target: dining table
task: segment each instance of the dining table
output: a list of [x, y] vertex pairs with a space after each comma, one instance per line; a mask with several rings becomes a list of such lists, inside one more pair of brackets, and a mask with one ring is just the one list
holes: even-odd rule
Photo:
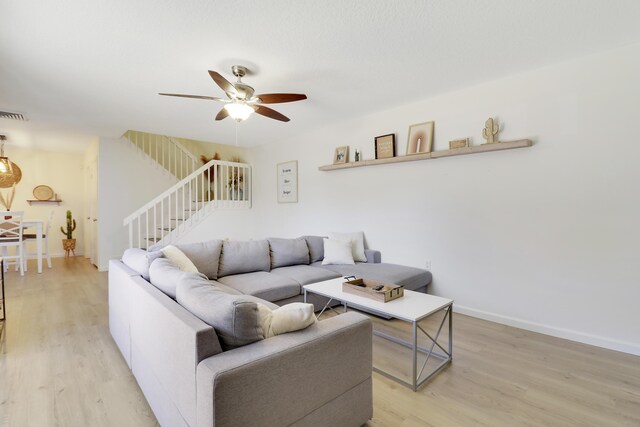
[[37, 261], [37, 269], [38, 273], [42, 273], [42, 266], [43, 244], [43, 236], [44, 220], [23, 220], [23, 229], [28, 228], [32, 228], [36, 230]]

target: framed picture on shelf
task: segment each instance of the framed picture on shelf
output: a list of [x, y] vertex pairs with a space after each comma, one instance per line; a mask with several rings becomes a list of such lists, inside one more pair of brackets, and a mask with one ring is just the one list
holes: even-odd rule
[[335, 150], [333, 164], [340, 164], [347, 163], [348, 161], [349, 147], [347, 146], [343, 146], [341, 147], [337, 147]]
[[298, 171], [298, 165], [297, 161], [288, 161], [290, 162], [279, 163], [277, 166], [277, 189], [278, 193], [277, 198], [278, 203], [298, 203], [298, 181], [297, 177]]
[[428, 153], [432, 151], [432, 147], [434, 130], [434, 121], [426, 122], [412, 125], [409, 127], [407, 147], [407, 155], [424, 153]]
[[375, 159], [382, 159], [395, 157], [396, 154], [395, 149], [395, 134], [384, 135], [375, 137]]

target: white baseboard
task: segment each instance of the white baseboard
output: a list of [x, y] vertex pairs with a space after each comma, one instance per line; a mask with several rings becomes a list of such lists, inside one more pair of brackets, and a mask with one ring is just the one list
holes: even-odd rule
[[[52, 258], [60, 258], [65, 257], [65, 253], [63, 252], [55, 252], [57, 253], [52, 253], [50, 254]], [[29, 260], [33, 260], [37, 259], [37, 255], [29, 253], [26, 257]], [[82, 256], [84, 255], [82, 251], [76, 251], [76, 256]], [[43, 260], [46, 260], [46, 258], [43, 253]]]
[[635, 355], [640, 356], [640, 344], [623, 341], [615, 340], [609, 338], [561, 328], [497, 314], [454, 304], [454, 312], [489, 321], [530, 331], [578, 342], [608, 349]]

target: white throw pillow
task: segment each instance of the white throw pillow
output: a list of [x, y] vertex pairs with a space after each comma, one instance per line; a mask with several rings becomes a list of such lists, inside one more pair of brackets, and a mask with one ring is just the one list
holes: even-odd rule
[[322, 262], [323, 265], [327, 265], [332, 264], [337, 265], [350, 264], [354, 264], [354, 261], [351, 241], [347, 240], [342, 240], [330, 239], [324, 238], [324, 258]]
[[361, 230], [361, 232], [357, 232], [343, 233], [334, 232], [328, 233], [329, 239], [347, 240], [351, 241], [352, 245], [352, 249], [353, 257], [354, 261], [359, 262], [367, 262], [364, 246], [364, 234]]
[[262, 304], [257, 303], [260, 320], [262, 326], [264, 339], [286, 333], [304, 329], [316, 322], [313, 304], [299, 303], [291, 303], [273, 310]]
[[171, 261], [177, 268], [184, 272], [188, 272], [197, 273], [198, 271], [193, 263], [181, 250], [176, 247], [172, 245], [168, 245], [161, 250], [165, 257]]

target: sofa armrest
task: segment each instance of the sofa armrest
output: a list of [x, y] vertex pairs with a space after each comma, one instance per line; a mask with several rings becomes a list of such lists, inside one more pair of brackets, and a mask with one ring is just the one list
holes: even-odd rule
[[198, 426], [231, 425], [292, 425], [320, 408], [320, 413], [334, 401], [358, 386], [361, 391], [356, 393], [356, 403], [346, 411], [348, 417], [358, 417], [359, 426], [372, 416], [371, 374], [372, 370], [372, 324], [370, 319], [358, 313], [349, 312], [319, 322], [301, 331], [277, 336], [210, 357], [199, 364], [197, 370], [197, 388]]
[[377, 250], [367, 249], [365, 249], [365, 255], [368, 263], [381, 263], [381, 252]]
[[129, 284], [129, 295], [131, 299], [130, 325], [131, 347], [131, 369], [161, 425], [177, 425], [176, 420], [184, 420], [186, 425], [195, 425], [197, 416], [195, 371], [199, 362], [222, 352], [217, 335], [213, 328], [196, 317], [159, 290], [139, 276], [134, 276]]

